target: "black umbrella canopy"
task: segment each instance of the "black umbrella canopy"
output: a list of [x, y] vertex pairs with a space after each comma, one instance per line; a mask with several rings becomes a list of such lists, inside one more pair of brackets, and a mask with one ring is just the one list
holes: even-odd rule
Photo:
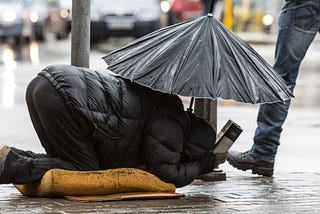
[[128, 44], [124, 47], [110, 53], [103, 57], [110, 70], [121, 76], [153, 89], [167, 93], [172, 93], [184, 96], [190, 96], [200, 98], [207, 98], [214, 99], [218, 98], [227, 99], [232, 99], [236, 101], [248, 103], [269, 103], [288, 100], [292, 95], [282, 79], [258, 53], [239, 37], [228, 29], [210, 14], [194, 20], [166, 27], [145, 36]]

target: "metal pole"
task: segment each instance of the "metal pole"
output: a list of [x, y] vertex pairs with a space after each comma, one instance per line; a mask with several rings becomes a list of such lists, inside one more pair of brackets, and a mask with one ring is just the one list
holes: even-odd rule
[[187, 108], [187, 111], [190, 113], [194, 112], [193, 111], [193, 109], [194, 97], [191, 97], [190, 104], [189, 103], [189, 108]]
[[204, 119], [208, 122], [210, 123], [210, 124], [214, 129], [217, 133], [217, 100], [206, 99], [202, 99], [196, 98], [195, 101], [195, 107], [194, 105], [195, 113], [196, 115]]
[[[194, 113], [198, 116], [204, 119], [210, 123], [210, 124], [215, 130], [217, 133], [217, 102], [216, 100], [204, 99], [200, 99], [196, 98], [195, 101], [194, 109]], [[211, 0], [210, 8], [208, 16], [213, 16], [214, 6], [215, 8], [215, 0]]]
[[90, 61], [90, 6], [91, 0], [72, 0], [72, 6], [71, 37], [71, 65], [82, 67], [89, 67]]

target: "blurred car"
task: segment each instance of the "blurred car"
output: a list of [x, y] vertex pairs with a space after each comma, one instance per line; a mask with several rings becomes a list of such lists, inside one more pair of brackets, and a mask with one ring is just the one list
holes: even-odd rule
[[189, 20], [201, 16], [203, 12], [203, 8], [202, 1], [200, 0], [166, 0], [168, 1], [170, 5], [170, 9], [168, 12], [168, 23], [169, 25]]
[[12, 37], [18, 40], [19, 39], [23, 37], [29, 37], [32, 33], [31, 26], [26, 24], [25, 22], [23, 10], [24, 5], [24, 1], [22, 0], [0, 0], [0, 37], [3, 38], [7, 38]]
[[272, 30], [272, 27], [274, 23], [274, 16], [270, 14], [265, 14], [262, 19], [262, 24], [263, 32], [268, 33], [266, 34], [270, 34]]
[[91, 5], [91, 42], [93, 42], [110, 37], [123, 37], [125, 36], [140, 37], [151, 32], [160, 28], [161, 26], [161, 19], [162, 13], [159, 0], [111, 0], [107, 1], [103, 0], [92, 0]]
[[38, 40], [45, 40], [48, 33], [54, 34], [57, 39], [67, 38], [69, 33], [68, 21], [69, 17], [69, 13], [67, 9], [61, 7], [59, 0], [26, 0], [25, 7], [26, 13], [28, 14], [29, 18], [33, 25], [35, 37]]

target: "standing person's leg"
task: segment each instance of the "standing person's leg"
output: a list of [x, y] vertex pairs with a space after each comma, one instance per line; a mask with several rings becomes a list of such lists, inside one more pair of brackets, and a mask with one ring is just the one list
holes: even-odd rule
[[26, 97], [28, 107], [31, 118], [41, 143], [47, 152], [47, 156], [24, 152], [14, 148], [8, 153], [0, 180], [0, 183], [26, 183], [34, 181], [40, 178], [48, 170], [54, 168], [58, 168], [74, 170], [95, 170], [100, 169], [100, 165], [96, 156], [95, 147], [91, 139], [91, 129], [90, 124], [81, 118], [75, 118], [75, 116], [68, 108], [60, 95], [47, 79], [41, 76], [37, 76], [28, 86]]
[[[276, 47], [274, 68], [282, 77], [286, 82], [292, 92], [293, 92], [295, 87], [300, 65], [310, 45], [318, 31], [320, 26], [320, 22], [318, 18], [320, 14], [320, 1], [318, 0], [297, 4], [292, 1], [285, 6], [286, 11], [281, 13], [279, 20], [279, 26], [280, 28]], [[261, 160], [269, 161], [273, 162], [277, 153], [277, 149], [280, 144], [280, 135], [282, 131], [282, 126], [286, 119], [290, 105], [290, 101], [283, 103], [264, 104], [260, 106], [259, 112], [257, 120], [258, 126], [255, 133], [254, 140], [254, 144], [251, 150], [251, 154]], [[309, 11], [318, 11], [314, 13]]]
[[[283, 8], [279, 17], [279, 33], [276, 47], [274, 68], [284, 79], [293, 93], [300, 65], [305, 55], [307, 50], [319, 29], [319, 23], [315, 22], [319, 13], [319, 4], [319, 0], [315, 0], [310, 2], [298, 3], [294, 1], [287, 1]], [[252, 173], [262, 175], [271, 176], [273, 173], [274, 162], [278, 147], [280, 144], [280, 135], [282, 131], [282, 126], [287, 116], [290, 104], [290, 100], [284, 103], [262, 104], [259, 109], [257, 121], [257, 127], [254, 138], [254, 143], [250, 151], [242, 153], [230, 151], [228, 161], [237, 168], [243, 170], [252, 169]], [[312, 9], [318, 12], [309, 14]], [[318, 4], [312, 4], [317, 1]]]

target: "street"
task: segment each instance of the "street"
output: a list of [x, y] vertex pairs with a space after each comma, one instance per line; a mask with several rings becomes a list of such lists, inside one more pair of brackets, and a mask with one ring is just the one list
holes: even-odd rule
[[[270, 179], [251, 175], [250, 172], [239, 172], [226, 163], [220, 166], [227, 174], [227, 181], [214, 183], [198, 181], [189, 186], [177, 190], [177, 192], [188, 195], [180, 200], [167, 200], [135, 201], [120, 203], [96, 203], [94, 208], [87, 204], [82, 204], [54, 198], [54, 203], [47, 199], [24, 199], [11, 185], [0, 185], [0, 213], [13, 212], [14, 208], [19, 213], [28, 212], [42, 213], [54, 211], [58, 213], [75, 212], [74, 207], [81, 211], [77, 213], [103, 212], [107, 209], [116, 209], [117, 213], [136, 212], [159, 212], [170, 213], [174, 212], [199, 213], [206, 213], [215, 209], [220, 213], [231, 213], [237, 211], [243, 211], [247, 213], [272, 213], [276, 212], [285, 213], [298, 212], [319, 213], [320, 197], [319, 193], [320, 171], [319, 145], [320, 133], [320, 42], [316, 41], [310, 48], [302, 64], [291, 109], [282, 134], [281, 143], [275, 166], [275, 177]], [[25, 89], [30, 80], [47, 65], [56, 64], [70, 64], [71, 43], [70, 39], [56, 41], [52, 38], [45, 43], [32, 43], [15, 49], [5, 44], [0, 44], [0, 143], [5, 143], [9, 145], [38, 152], [43, 152], [29, 118], [24, 98]], [[218, 130], [222, 127], [227, 120], [231, 119], [238, 123], [244, 130], [232, 148], [243, 151], [250, 148], [256, 124], [258, 105], [245, 104], [218, 100]], [[131, 41], [130, 37], [123, 39], [114, 39], [94, 45], [91, 52], [90, 69], [105, 69], [105, 64], [100, 58], [106, 53], [122, 46]], [[275, 43], [251, 45], [272, 65]]]

